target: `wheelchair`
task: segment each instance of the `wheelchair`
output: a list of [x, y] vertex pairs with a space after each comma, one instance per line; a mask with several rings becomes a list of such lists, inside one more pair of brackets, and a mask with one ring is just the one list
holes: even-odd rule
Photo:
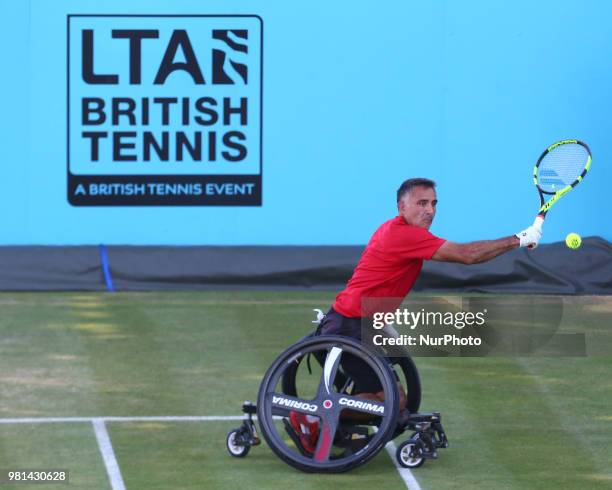
[[[289, 347], [272, 363], [261, 382], [256, 405], [246, 401], [242, 407], [245, 417], [242, 425], [229, 432], [226, 442], [229, 453], [236, 458], [246, 457], [251, 447], [262, 444], [252, 416], [256, 414], [261, 434], [274, 453], [283, 461], [301, 471], [317, 473], [341, 473], [358, 467], [369, 461], [388, 443], [408, 430], [412, 431], [411, 435], [397, 447], [396, 458], [399, 465], [406, 468], [418, 468], [428, 459], [436, 459], [440, 448], [449, 447], [439, 412], [418, 413], [421, 400], [421, 385], [417, 369], [410, 356], [386, 357], [353, 339], [339, 336], [311, 334]], [[366, 365], [378, 379], [384, 393], [384, 401], [372, 400], [357, 396], [353, 391], [356, 384], [343, 368], [342, 360], [343, 356], [353, 356]], [[307, 415], [318, 421], [318, 436], [315, 449], [307, 450], [289, 421], [291, 411]], [[406, 409], [400, 412], [398, 381], [406, 388]]]

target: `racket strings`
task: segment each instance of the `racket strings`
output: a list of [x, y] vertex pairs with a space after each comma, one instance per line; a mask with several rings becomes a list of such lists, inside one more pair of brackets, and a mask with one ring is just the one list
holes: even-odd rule
[[569, 143], [557, 147], [545, 155], [538, 168], [538, 184], [543, 191], [550, 192], [556, 192], [571, 184], [580, 176], [586, 165], [590, 153], [581, 145], [573, 143]]

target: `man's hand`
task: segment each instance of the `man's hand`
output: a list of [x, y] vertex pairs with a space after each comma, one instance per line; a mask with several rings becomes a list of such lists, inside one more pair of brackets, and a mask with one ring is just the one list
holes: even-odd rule
[[524, 230], [514, 235], [519, 238], [520, 242], [520, 247], [527, 247], [533, 249], [537, 247], [542, 236], [542, 224], [544, 220], [541, 216], [538, 216], [532, 225]]

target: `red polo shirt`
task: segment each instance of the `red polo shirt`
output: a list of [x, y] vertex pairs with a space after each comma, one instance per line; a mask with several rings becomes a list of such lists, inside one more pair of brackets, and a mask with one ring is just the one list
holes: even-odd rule
[[[345, 289], [337, 295], [333, 309], [346, 317], [369, 317], [376, 311], [393, 311], [399, 306], [414, 284], [421, 270], [424, 260], [429, 260], [445, 241], [431, 234], [428, 230], [407, 224], [400, 215], [380, 225], [372, 236], [355, 269]], [[362, 309], [363, 298], [395, 298], [391, 300], [378, 302], [366, 299], [367, 306]], [[376, 310], [372, 310], [372, 304], [377, 304]]]

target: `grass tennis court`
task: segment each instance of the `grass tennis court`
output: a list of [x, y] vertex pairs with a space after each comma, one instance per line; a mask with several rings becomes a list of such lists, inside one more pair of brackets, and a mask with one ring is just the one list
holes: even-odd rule
[[[0, 419], [7, 423], [0, 424], [0, 468], [68, 468], [71, 489], [110, 489], [109, 479], [91, 421], [8, 423], [7, 419], [62, 417], [238, 416], [243, 399], [255, 400], [260, 378], [273, 359], [288, 345], [312, 330], [312, 308], [329, 308], [332, 293], [204, 292], [196, 293], [0, 293]], [[424, 388], [423, 410], [441, 410], [451, 446], [436, 460], [412, 472], [423, 489], [472, 488], [542, 489], [557, 488], [612, 488], [612, 356], [579, 358], [416, 358]], [[237, 460], [228, 455], [224, 444], [227, 431], [240, 424], [236, 421], [158, 420], [136, 421], [107, 420], [105, 424], [125, 486], [129, 489], [153, 489], [312, 488], [349, 487], [399, 489], [406, 487], [385, 450], [370, 463], [350, 473], [338, 475], [304, 475], [284, 464], [264, 445], [252, 449], [247, 459]], [[562, 329], [569, 331], [577, 327], [600, 338], [600, 345], [611, 342], [612, 297], [566, 297]], [[22, 484], [18, 488], [41, 488]]]

